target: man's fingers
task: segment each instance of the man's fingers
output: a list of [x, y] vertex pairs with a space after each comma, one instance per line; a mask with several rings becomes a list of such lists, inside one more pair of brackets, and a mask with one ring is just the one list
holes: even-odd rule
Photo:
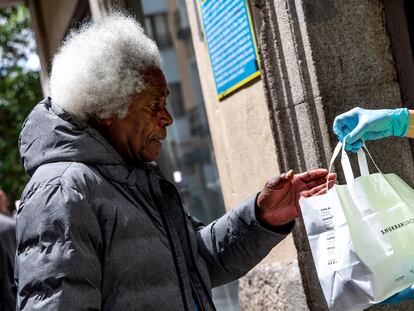
[[[326, 181], [325, 183], [311, 189], [306, 191], [301, 192], [301, 196], [307, 197], [321, 195], [326, 193]], [[331, 188], [334, 184], [335, 180], [329, 180], [328, 183], [328, 188]]]
[[337, 174], [335, 173], [330, 173], [328, 176], [327, 180], [330, 181], [335, 181], [337, 177]]
[[314, 180], [311, 181], [306, 184], [307, 188], [310, 189], [311, 189], [322, 184], [326, 184], [327, 181], [331, 180], [335, 180], [336, 178], [336, 173], [330, 173], [327, 177], [325, 176], [321, 178]]
[[316, 169], [299, 174], [295, 175], [298, 177], [304, 182], [307, 183], [311, 181], [319, 178], [324, 177], [328, 174], [328, 170], [326, 169], [318, 168], [320, 169]]
[[322, 185], [320, 185], [311, 189], [307, 191], [302, 192], [301, 195], [307, 197], [312, 196], [321, 191], [325, 188], [326, 188], [326, 184]]
[[[326, 186], [324, 186], [324, 187], [313, 195], [314, 196], [320, 196], [318, 195], [326, 194], [327, 190]], [[335, 181], [332, 180], [328, 182], [328, 189], [332, 188], [333, 184], [334, 186]]]
[[278, 205], [281, 201], [285, 198], [289, 191], [292, 179], [294, 178], [294, 174], [292, 170], [291, 170], [286, 173], [280, 175], [280, 176], [272, 178], [266, 182], [264, 189], [259, 193], [257, 200], [257, 204], [260, 209], [266, 209], [272, 206]]
[[312, 189], [320, 185], [322, 185], [326, 184], [327, 180], [326, 177], [324, 177], [314, 180], [311, 181], [306, 184], [307, 189]]
[[293, 170], [290, 170], [286, 173], [284, 173], [277, 177], [275, 177], [267, 181], [265, 188], [269, 189], [270, 190], [278, 190], [284, 188], [286, 184], [290, 183], [294, 176]]

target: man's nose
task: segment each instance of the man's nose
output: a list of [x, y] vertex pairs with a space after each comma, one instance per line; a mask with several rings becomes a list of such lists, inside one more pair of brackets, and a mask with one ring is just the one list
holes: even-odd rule
[[161, 115], [159, 121], [159, 125], [163, 127], [166, 127], [172, 124], [173, 123], [173, 119], [172, 117], [166, 108], [163, 108], [160, 113], [161, 113]]

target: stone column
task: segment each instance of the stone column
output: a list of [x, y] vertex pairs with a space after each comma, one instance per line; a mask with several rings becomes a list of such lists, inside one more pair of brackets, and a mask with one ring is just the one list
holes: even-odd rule
[[40, 1], [29, 0], [27, 3], [30, 12], [31, 18], [31, 25], [34, 35], [36, 41], [37, 49], [41, 66], [40, 75], [42, 90], [43, 94], [45, 95], [49, 94], [49, 85], [50, 63], [51, 57], [50, 48], [47, 35], [44, 24]]
[[125, 8], [126, 4], [125, 0], [89, 0], [89, 4], [92, 16], [94, 21], [98, 21], [99, 20], [104, 16], [112, 11], [114, 7], [121, 8]]
[[[401, 93], [396, 77], [396, 70], [390, 46], [382, 1], [373, 0], [256, 0], [255, 4], [261, 11], [262, 25], [259, 42], [266, 97], [280, 171], [291, 169], [302, 171], [318, 167], [327, 167], [336, 140], [331, 130], [334, 117], [338, 114], [357, 106], [368, 108], [389, 108], [401, 106]], [[394, 172], [414, 186], [414, 169], [413, 156], [407, 139], [387, 139], [380, 141], [367, 143], [369, 148], [383, 172]], [[326, 306], [317, 278], [303, 223], [299, 221], [294, 233], [295, 244], [298, 252], [298, 261], [309, 310], [327, 310]], [[407, 303], [392, 310], [412, 310], [414, 305]], [[391, 308], [375, 306], [373, 310], [391, 310]], [[343, 183], [343, 178], [339, 175], [339, 181]]]
[[41, 67], [40, 75], [43, 94], [46, 96], [49, 95], [49, 77], [51, 69], [52, 57], [55, 53], [58, 47], [59, 42], [63, 39], [68, 30], [72, 18], [79, 8], [77, 1], [67, 0], [60, 0], [58, 3], [53, 0], [28, 0], [26, 3], [30, 10], [32, 29], [36, 40], [37, 50], [39, 56]]

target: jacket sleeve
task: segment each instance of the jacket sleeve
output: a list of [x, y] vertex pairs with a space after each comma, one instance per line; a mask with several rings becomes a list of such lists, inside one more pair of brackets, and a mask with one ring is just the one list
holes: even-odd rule
[[22, 199], [17, 219], [17, 251], [15, 277], [18, 284], [18, 310], [101, 310], [101, 295], [100, 291], [101, 275], [100, 251], [102, 244], [101, 234], [99, 224], [96, 216], [83, 194], [71, 187], [59, 184], [55, 185], [48, 184], [26, 194]]
[[257, 194], [255, 195], [227, 212], [227, 213], [207, 226], [204, 226], [199, 222], [192, 220], [195, 231], [197, 236], [199, 251], [208, 266], [213, 288], [219, 286], [239, 278], [248, 272], [264, 258], [271, 250], [276, 245], [290, 233], [294, 225], [294, 221], [283, 226], [274, 228], [266, 227], [260, 223], [256, 217], [255, 208]]

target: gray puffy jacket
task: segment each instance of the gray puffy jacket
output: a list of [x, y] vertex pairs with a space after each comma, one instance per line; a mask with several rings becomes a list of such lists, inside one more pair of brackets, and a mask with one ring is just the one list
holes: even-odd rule
[[211, 297], [211, 288], [239, 278], [253, 267], [291, 230], [293, 223], [281, 228], [280, 234], [266, 229], [257, 222], [255, 215], [255, 196], [249, 199], [206, 227], [185, 212], [176, 189], [171, 183], [161, 177], [153, 165], [146, 164], [139, 167], [128, 167], [120, 156], [102, 136], [88, 124], [75, 119], [63, 111], [48, 98], [35, 107], [25, 122], [19, 141], [22, 162], [31, 179], [23, 192], [17, 219], [17, 257], [15, 273], [18, 283], [18, 303], [21, 310], [193, 310], [193, 296], [197, 297], [204, 310], [215, 310]]

